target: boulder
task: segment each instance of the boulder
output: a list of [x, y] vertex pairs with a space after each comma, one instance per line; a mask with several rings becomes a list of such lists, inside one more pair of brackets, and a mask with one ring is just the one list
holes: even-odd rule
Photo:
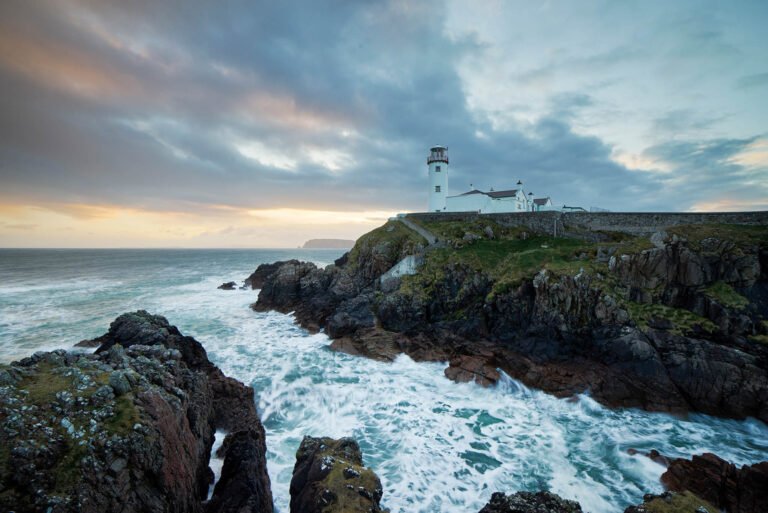
[[445, 369], [444, 373], [447, 378], [457, 382], [469, 382], [473, 381], [483, 386], [489, 386], [494, 384], [500, 379], [500, 375], [496, 367], [488, 363], [488, 356], [457, 355], [450, 360], [449, 367]]
[[279, 261], [272, 263], [263, 264], [259, 265], [255, 271], [244, 280], [244, 285], [253, 289], [261, 289], [264, 283], [278, 268], [284, 264], [298, 264], [299, 260], [295, 260], [283, 261]]
[[563, 499], [557, 495], [546, 491], [535, 492], [523, 492], [507, 495], [499, 492], [493, 493], [490, 501], [481, 509], [479, 513], [582, 513], [581, 505], [577, 502]]
[[226, 282], [217, 287], [218, 289], [225, 290], [234, 290], [238, 287], [237, 286], [236, 282], [232, 281], [228, 282]]
[[290, 486], [290, 512], [295, 513], [330, 513], [343, 512], [347, 513], [364, 512], [378, 513], [384, 511], [379, 504], [383, 493], [380, 480], [373, 471], [363, 466], [362, 456], [358, 443], [348, 437], [339, 439], [304, 437], [296, 455], [296, 461]]

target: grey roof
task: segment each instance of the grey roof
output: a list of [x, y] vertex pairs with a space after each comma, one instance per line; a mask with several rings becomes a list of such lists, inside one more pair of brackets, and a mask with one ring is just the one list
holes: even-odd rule
[[475, 189], [474, 189], [464, 193], [457, 196], [464, 196], [476, 194], [487, 194], [482, 191]]
[[494, 191], [484, 193], [493, 198], [500, 198], [513, 197], [517, 195], [518, 189], [512, 189], [514, 190]]
[[550, 201], [550, 198], [548, 197], [544, 198], [537, 198], [533, 200], [534, 204], [539, 205], [546, 205], [547, 202]]

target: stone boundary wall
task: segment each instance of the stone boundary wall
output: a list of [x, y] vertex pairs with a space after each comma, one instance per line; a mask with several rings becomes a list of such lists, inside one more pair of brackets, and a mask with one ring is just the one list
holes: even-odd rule
[[524, 226], [536, 232], [551, 234], [557, 229], [557, 234], [577, 235], [585, 231], [609, 231], [622, 232], [640, 235], [653, 233], [676, 225], [702, 224], [768, 225], [768, 211], [709, 213], [664, 213], [568, 212], [545, 211], [537, 212], [482, 214], [474, 212], [428, 213], [406, 214], [408, 218], [430, 222], [449, 221], [470, 221], [478, 219], [490, 219], [503, 226]]

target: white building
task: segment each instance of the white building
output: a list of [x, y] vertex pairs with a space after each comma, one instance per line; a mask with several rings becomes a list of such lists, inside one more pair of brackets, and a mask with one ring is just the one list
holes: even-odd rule
[[547, 197], [534, 199], [530, 192], [527, 196], [522, 187], [522, 182], [518, 181], [516, 189], [497, 191], [492, 190], [487, 192], [474, 189], [460, 195], [448, 196], [448, 169], [449, 161], [446, 147], [440, 146], [435, 146], [430, 149], [430, 154], [427, 159], [429, 178], [429, 212], [465, 212], [496, 213], [527, 212], [553, 209], [551, 199]]

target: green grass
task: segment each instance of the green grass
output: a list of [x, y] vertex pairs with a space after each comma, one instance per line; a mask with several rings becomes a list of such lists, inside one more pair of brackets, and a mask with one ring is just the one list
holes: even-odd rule
[[[25, 392], [25, 404], [35, 404], [44, 418], [52, 418], [49, 424], [62, 438], [65, 444], [57, 452], [57, 458], [49, 470], [53, 480], [51, 490], [53, 494], [69, 494], [82, 479], [80, 463], [88, 451], [77, 436], [70, 435], [61, 425], [59, 416], [50, 411], [51, 404], [56, 401], [56, 393], [69, 390], [75, 397], [81, 396], [87, 400], [101, 386], [108, 383], [109, 372], [99, 372], [88, 375], [94, 380], [86, 390], [77, 391], [73, 377], [62, 374], [63, 368], [47, 362], [41, 362], [24, 377], [17, 386], [19, 390]], [[131, 432], [134, 424], [140, 421], [140, 415], [133, 401], [133, 397], [129, 394], [116, 399], [114, 416], [106, 421], [104, 427], [110, 435], [124, 436]], [[85, 414], [74, 414], [67, 417], [77, 431], [87, 428], [90, 420], [89, 409]], [[12, 470], [7, 468], [8, 453], [4, 446], [0, 451], [0, 474], [6, 474]], [[38, 443], [45, 444], [47, 440], [39, 439]]]
[[105, 423], [106, 430], [111, 434], [115, 434], [124, 436], [131, 432], [135, 423], [139, 423], [141, 419], [138, 411], [135, 406], [132, 394], [128, 394], [120, 396], [116, 400], [114, 416]]
[[[654, 247], [648, 236], [637, 236], [621, 232], [599, 232], [601, 241], [597, 243], [575, 238], [555, 238], [534, 234], [524, 227], [502, 227], [490, 219], [474, 218], [466, 221], [418, 220], [419, 224], [456, 247], [440, 248], [427, 253], [425, 263], [417, 275], [404, 277], [400, 291], [405, 294], [428, 300], [436, 285], [444, 280], [447, 267], [454, 265], [463, 265], [487, 275], [494, 283], [492, 291], [486, 300], [492, 300], [495, 295], [512, 290], [544, 268], [555, 274], [575, 275], [582, 269], [592, 274], [600, 273], [604, 275], [603, 292], [618, 297], [636, 324], [645, 330], [653, 317], [670, 320], [673, 325], [672, 332], [678, 334], [690, 332], [697, 324], [710, 333], [718, 329], [712, 322], [687, 310], [655, 304], [640, 304], [626, 300], [626, 287], [620, 285], [613, 274], [608, 272], [606, 263], [597, 263], [595, 256], [599, 246], [616, 246], [616, 255], [637, 253]], [[701, 241], [711, 237], [732, 242], [738, 252], [741, 245], [757, 244], [765, 245], [768, 240], [768, 227], [732, 225], [693, 225], [673, 227], [667, 230], [668, 235], [687, 239], [694, 250], [700, 250]], [[729, 308], [740, 309], [748, 305], [748, 301], [725, 283], [719, 282], [708, 286], [703, 292]], [[494, 239], [483, 238], [475, 241], [463, 241], [466, 232], [484, 237], [485, 226], [490, 226], [494, 233]], [[659, 291], [650, 291], [655, 298]], [[522, 239], [523, 231], [530, 235]], [[754, 340], [762, 341], [761, 334]]]
[[486, 227], [490, 227], [493, 232], [493, 236], [495, 240], [505, 240], [519, 237], [523, 232], [527, 232], [531, 233], [531, 230], [521, 227], [505, 227], [492, 220], [478, 218], [466, 221], [458, 221], [454, 220], [448, 221], [435, 220], [431, 221], [419, 220], [415, 218], [411, 218], [412, 221], [420, 225], [436, 235], [439, 239], [455, 243], [464, 244], [463, 238], [466, 233], [471, 233], [481, 237], [486, 237], [485, 232]]
[[717, 331], [717, 326], [709, 320], [687, 310], [679, 308], [674, 308], [659, 304], [654, 304], [638, 303], [631, 301], [625, 301], [624, 305], [632, 320], [642, 329], [648, 329], [649, 324], [653, 318], [657, 318], [669, 320], [674, 327], [669, 332], [679, 335], [683, 335], [692, 331], [695, 325], [699, 325], [704, 330], [711, 333]]
[[[591, 268], [595, 266], [606, 267], [594, 261], [596, 246], [577, 239], [557, 238], [538, 236], [525, 239], [479, 240], [457, 249], [443, 248], [428, 252], [424, 265], [418, 274], [404, 278], [401, 292], [428, 297], [433, 284], [442, 281], [445, 275], [445, 269], [454, 265], [463, 265], [487, 275], [494, 283], [493, 294], [503, 293], [519, 285], [524, 279], [532, 277], [543, 268], [558, 273], [576, 274], [581, 268]], [[586, 259], [579, 259], [581, 254], [586, 254]]]
[[714, 238], [733, 242], [736, 246], [753, 245], [766, 246], [768, 243], [768, 226], [728, 225], [730, 224], [699, 224], [695, 225], [684, 225], [671, 227], [666, 231], [671, 235], [676, 235], [679, 237], [687, 239], [690, 245], [695, 249], [699, 249], [702, 240], [709, 238]]
[[729, 285], [721, 281], [718, 281], [705, 288], [704, 293], [708, 296], [727, 308], [738, 309], [743, 309], [749, 305], [749, 301], [745, 297], [738, 293]]
[[38, 406], [47, 408], [55, 398], [57, 392], [74, 389], [72, 377], [55, 372], [55, 368], [52, 364], [45, 362], [38, 363], [38, 365], [35, 373], [24, 377], [18, 385], [19, 390], [27, 390], [27, 401]]
[[386, 224], [367, 233], [360, 237], [350, 251], [349, 260], [350, 264], [354, 266], [360, 265], [365, 259], [369, 257], [373, 248], [386, 246], [388, 254], [391, 258], [401, 255], [414, 253], [419, 246], [424, 247], [428, 244], [424, 238], [400, 222], [396, 221], [388, 221]]

